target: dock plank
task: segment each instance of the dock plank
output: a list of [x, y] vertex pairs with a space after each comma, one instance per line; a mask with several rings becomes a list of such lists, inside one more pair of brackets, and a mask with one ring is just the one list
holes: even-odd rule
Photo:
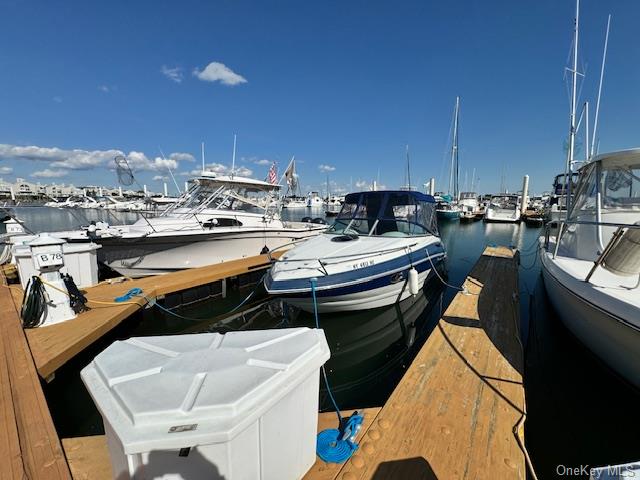
[[[517, 253], [503, 247], [486, 249], [464, 283], [470, 294], [458, 293], [394, 391], [369, 428], [362, 433], [359, 451], [336, 472], [335, 478], [349, 480], [379, 478], [446, 479], [526, 479], [524, 452], [519, 447], [514, 431], [524, 413], [524, 392], [522, 380], [523, 354], [519, 338]], [[327, 477], [309, 474], [307, 480]]]
[[[53, 325], [26, 330], [26, 334], [37, 369], [41, 377], [47, 378], [68, 361], [148, 303], [141, 297], [136, 297], [126, 304], [106, 305], [89, 302], [91, 309], [78, 315], [75, 319]], [[167, 274], [131, 280], [113, 284], [104, 283], [85, 289], [87, 299], [101, 302], [113, 302], [115, 297], [123, 295], [132, 288], [141, 288], [146, 297], [153, 298], [184, 290], [260, 269], [264, 269], [270, 265], [269, 255], [260, 255], [209, 266], [174, 272]], [[275, 259], [282, 253], [278, 252], [272, 255]]]
[[70, 479], [70, 474], [42, 389], [41, 383], [35, 368], [16, 308], [5, 278], [2, 273], [0, 293], [0, 378], [2, 382], [1, 393], [1, 439], [8, 442], [0, 447], [3, 453], [2, 478], [27, 478]]

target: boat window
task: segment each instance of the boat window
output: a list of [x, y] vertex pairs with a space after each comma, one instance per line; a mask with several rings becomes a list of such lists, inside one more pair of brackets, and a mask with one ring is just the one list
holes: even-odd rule
[[576, 189], [575, 199], [572, 208], [572, 218], [581, 213], [595, 211], [597, 204], [597, 191], [601, 192], [602, 209], [619, 210], [640, 210], [640, 165], [614, 166], [603, 169], [597, 161], [584, 167], [581, 171], [581, 179]]
[[364, 235], [384, 236], [405, 235], [415, 235], [438, 234], [435, 211], [435, 203], [426, 201], [416, 196], [421, 194], [398, 192], [371, 192], [351, 196], [347, 199], [329, 232]]
[[211, 218], [202, 223], [203, 228], [227, 227], [238, 227], [243, 225], [242, 222], [232, 218]]

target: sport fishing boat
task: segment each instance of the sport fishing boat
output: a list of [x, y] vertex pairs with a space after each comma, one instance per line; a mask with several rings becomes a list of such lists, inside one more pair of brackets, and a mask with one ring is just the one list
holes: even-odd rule
[[101, 222], [80, 231], [59, 232], [54, 235], [70, 241], [92, 241], [101, 245], [97, 259], [123, 275], [138, 277], [215, 264], [260, 254], [317, 235], [326, 229], [326, 225], [298, 222], [281, 221], [279, 209], [268, 199], [277, 197], [279, 186], [251, 178], [236, 176], [219, 176], [212, 172], [205, 171], [193, 180], [191, 188], [157, 217], [149, 218], [144, 216], [132, 225], [111, 226]]
[[640, 387], [640, 148], [596, 156], [579, 170], [579, 179], [567, 219], [561, 220], [558, 236], [542, 237], [540, 251], [544, 281], [549, 298], [564, 324], [578, 339], [608, 365], [636, 387]]
[[334, 224], [328, 231], [286, 252], [272, 267], [264, 281], [268, 293], [282, 297], [289, 303], [307, 311], [313, 311], [315, 293], [318, 311], [329, 312], [371, 309], [391, 304], [418, 293], [425, 281], [444, 261], [446, 254], [438, 232], [434, 200], [432, 196], [413, 191], [372, 191], [348, 194]]
[[520, 207], [518, 195], [502, 194], [492, 196], [490, 202], [485, 211], [484, 221], [489, 222], [500, 222], [515, 223], [520, 221]]

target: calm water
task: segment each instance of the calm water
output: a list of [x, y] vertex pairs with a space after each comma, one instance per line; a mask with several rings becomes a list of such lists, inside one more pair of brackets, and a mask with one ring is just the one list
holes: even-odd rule
[[[537, 239], [542, 230], [521, 225], [472, 223], [463, 225], [455, 221], [440, 224], [441, 235], [448, 252], [448, 282], [455, 285], [461, 284], [487, 244], [514, 246], [522, 252], [519, 280], [523, 339], [526, 343], [525, 362], [525, 386], [528, 409], [526, 432], [527, 445], [540, 479], [556, 478], [557, 465], [572, 467], [584, 465], [594, 466], [638, 460], [640, 456], [640, 440], [637, 433], [640, 422], [640, 394], [618, 380], [567, 332], [547, 302], [536, 253]], [[455, 293], [435, 280], [425, 287], [423, 294], [393, 306], [361, 313], [321, 315], [320, 322], [326, 333], [332, 352], [327, 369], [332, 390], [341, 409], [382, 405], [422, 345]], [[57, 372], [55, 381], [46, 386], [46, 394], [61, 437], [102, 433], [100, 418], [79, 379], [78, 371], [98, 353], [116, 339], [131, 336], [313, 325], [313, 318], [308, 314], [292, 310], [278, 302], [268, 302], [262, 291], [257, 288], [256, 303], [245, 314], [228, 317], [224, 315], [247, 296], [253, 287], [232, 291], [227, 299], [207, 301], [180, 309], [181, 314], [194, 320], [179, 319], [154, 311], [145, 313], [120, 326]], [[130, 223], [138, 219], [138, 214], [111, 214], [90, 210], [60, 210], [41, 207], [17, 208], [17, 213], [33, 230], [66, 229], [95, 220]], [[289, 219], [321, 216], [322, 212], [299, 211], [284, 211]], [[321, 390], [322, 409], [331, 409], [325, 391]]]

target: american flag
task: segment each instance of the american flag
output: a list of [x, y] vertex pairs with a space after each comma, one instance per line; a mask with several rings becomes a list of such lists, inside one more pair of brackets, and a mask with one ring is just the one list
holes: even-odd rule
[[267, 181], [271, 184], [275, 185], [277, 182], [277, 169], [276, 162], [273, 162], [273, 163], [269, 170], [267, 178]]

